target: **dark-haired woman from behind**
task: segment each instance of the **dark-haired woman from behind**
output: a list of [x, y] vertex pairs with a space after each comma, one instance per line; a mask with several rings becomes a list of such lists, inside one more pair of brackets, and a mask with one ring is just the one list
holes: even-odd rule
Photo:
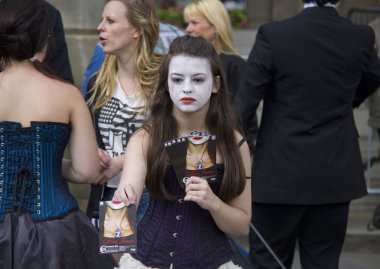
[[[89, 112], [79, 90], [73, 86], [58, 79], [48, 73], [42, 63], [51, 46], [50, 42], [51, 24], [45, 0], [1, 0], [0, 5], [0, 226], [0, 268], [82, 268], [113, 268], [115, 263], [111, 255], [99, 255], [98, 244], [98, 233], [86, 216], [78, 208], [78, 203], [69, 192], [67, 181], [78, 183], [91, 183], [91, 179], [96, 178], [99, 171], [99, 162], [96, 141]], [[71, 160], [63, 160], [63, 151], [68, 144]]]

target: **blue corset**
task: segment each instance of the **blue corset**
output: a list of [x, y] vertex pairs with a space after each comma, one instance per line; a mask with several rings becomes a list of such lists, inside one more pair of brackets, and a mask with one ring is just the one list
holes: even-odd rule
[[20, 123], [14, 122], [0, 122], [0, 222], [4, 221], [5, 213], [30, 213], [34, 221], [39, 221], [59, 218], [78, 208], [77, 202], [70, 192], [67, 183], [62, 177], [62, 161], [64, 150], [66, 146], [70, 135], [71, 127], [69, 124], [48, 122], [32, 122], [30, 127], [22, 127]]

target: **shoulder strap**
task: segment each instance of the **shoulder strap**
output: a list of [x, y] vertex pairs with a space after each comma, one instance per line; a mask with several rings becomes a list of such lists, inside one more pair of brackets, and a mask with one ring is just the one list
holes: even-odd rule
[[246, 137], [244, 137], [239, 141], [238, 146], [240, 147], [245, 141], [246, 143]]

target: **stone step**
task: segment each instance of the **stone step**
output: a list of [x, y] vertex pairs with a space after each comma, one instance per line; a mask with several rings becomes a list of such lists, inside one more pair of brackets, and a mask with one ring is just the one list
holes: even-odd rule
[[344, 247], [343, 251], [349, 252], [368, 253], [380, 253], [380, 230], [376, 230], [370, 231], [367, 228], [367, 224], [372, 218], [375, 209], [380, 203], [380, 194], [370, 194], [358, 200], [353, 200], [350, 206], [349, 220]]

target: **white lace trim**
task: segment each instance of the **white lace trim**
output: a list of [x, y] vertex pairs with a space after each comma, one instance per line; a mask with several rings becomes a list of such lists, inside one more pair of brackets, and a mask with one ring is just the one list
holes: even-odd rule
[[[311, 2], [309, 3], [305, 3], [304, 5], [304, 9], [307, 8], [313, 7], [317, 7], [319, 5], [315, 2]], [[336, 8], [336, 4], [328, 3], [327, 2], [324, 6], [332, 7]]]
[[[126, 253], [122, 255], [122, 256], [119, 263], [119, 267], [115, 267], [115, 269], [156, 269], [154, 268], [145, 266], [139, 261], [133, 258], [129, 253]], [[236, 265], [231, 261], [228, 262], [220, 266], [218, 269], [244, 269], [241, 267]], [[172, 268], [172, 267], [173, 266], [169, 267]]]

